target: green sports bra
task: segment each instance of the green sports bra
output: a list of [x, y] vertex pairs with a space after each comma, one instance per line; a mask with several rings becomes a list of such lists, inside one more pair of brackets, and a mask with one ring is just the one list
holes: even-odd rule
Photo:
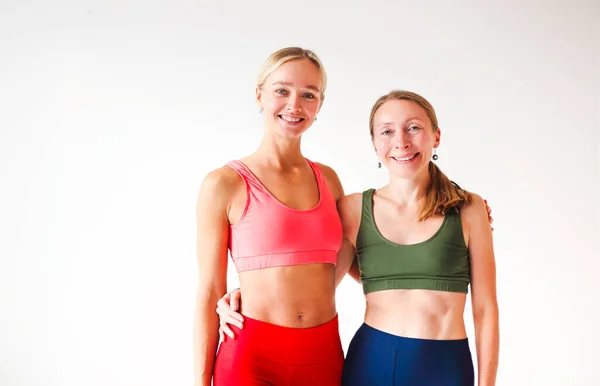
[[383, 237], [375, 225], [373, 214], [373, 193], [376, 189], [370, 189], [363, 192], [362, 215], [356, 242], [356, 251], [361, 281], [365, 295], [371, 292], [394, 289], [420, 289], [467, 293], [470, 280], [470, 261], [468, 248], [465, 244], [460, 214], [452, 211], [447, 213], [439, 230], [428, 240], [415, 244], [405, 245], [394, 243]]

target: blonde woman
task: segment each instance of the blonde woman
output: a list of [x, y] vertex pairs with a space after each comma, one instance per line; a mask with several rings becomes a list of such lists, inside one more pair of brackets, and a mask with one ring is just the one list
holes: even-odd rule
[[[197, 254], [199, 278], [194, 332], [196, 385], [209, 386], [214, 372], [214, 385], [340, 385], [344, 361], [334, 300], [337, 255], [342, 241], [342, 227], [336, 207], [336, 201], [344, 195], [336, 173], [331, 168], [306, 159], [301, 152], [302, 135], [315, 121], [322, 105], [326, 87], [326, 73], [320, 60], [312, 51], [290, 46], [273, 53], [265, 62], [258, 79], [256, 91], [256, 103], [264, 118], [264, 137], [255, 153], [210, 172], [203, 181], [197, 201]], [[226, 293], [226, 280], [228, 248], [239, 275], [240, 286], [244, 301], [240, 311], [245, 315], [245, 329], [238, 339], [222, 341], [217, 354], [219, 320], [214, 308], [218, 299]]]

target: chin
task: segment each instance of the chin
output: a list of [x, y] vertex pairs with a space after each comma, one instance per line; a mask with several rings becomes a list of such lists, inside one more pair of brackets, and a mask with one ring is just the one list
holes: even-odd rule
[[[414, 167], [417, 165], [394, 165], [390, 169], [390, 174], [398, 178], [405, 179], [413, 179], [419, 176], [423, 171], [421, 167]], [[425, 172], [427, 172], [427, 168], [425, 168]]]
[[303, 126], [301, 127], [292, 128], [286, 127], [280, 127], [278, 131], [278, 134], [283, 137], [292, 139], [293, 138], [298, 138], [302, 136], [308, 129], [308, 128]]

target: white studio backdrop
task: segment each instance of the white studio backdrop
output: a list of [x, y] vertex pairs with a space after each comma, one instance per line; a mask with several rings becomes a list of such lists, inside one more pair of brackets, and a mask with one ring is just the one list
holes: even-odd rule
[[[347, 193], [385, 185], [386, 171], [377, 169], [368, 134], [368, 114], [376, 98], [396, 87], [411, 90], [426, 96], [436, 108], [442, 132], [438, 164], [454, 181], [489, 200], [493, 210], [501, 327], [501, 349], [498, 386], [600, 385], [598, 316], [599, 214], [600, 7], [598, 1], [373, 1], [339, 3], [320, 1], [287, 2], [147, 1], [32, 1], [0, 0], [0, 386], [164, 386], [193, 384], [192, 327], [196, 279], [195, 242], [195, 198], [205, 173], [253, 151], [259, 143], [263, 125], [254, 101], [255, 76], [265, 57], [283, 46], [298, 45], [317, 51], [330, 76], [327, 94], [319, 120], [304, 137], [303, 148], [306, 157], [330, 165], [338, 172]], [[362, 321], [365, 303], [360, 286], [346, 278], [336, 293], [344, 349]], [[474, 339], [469, 306], [465, 315], [472, 346]], [[235, 271], [230, 264], [230, 289], [237, 286]]]

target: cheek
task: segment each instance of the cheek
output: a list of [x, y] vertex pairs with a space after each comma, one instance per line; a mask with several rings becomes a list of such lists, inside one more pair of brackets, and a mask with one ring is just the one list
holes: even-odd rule
[[435, 142], [435, 136], [430, 136], [422, 135], [417, 137], [417, 143], [420, 147], [427, 148], [432, 148]]
[[271, 110], [277, 110], [280, 106], [281, 105], [280, 101], [276, 98], [269, 98], [266, 104]]
[[304, 106], [304, 110], [309, 114], [312, 116], [316, 115], [318, 110], [319, 103], [317, 102], [314, 102], [310, 103], [306, 103]]
[[278, 108], [282, 103], [282, 98], [278, 98], [276, 95], [268, 94], [267, 95], [263, 95], [262, 102], [266, 110], [266, 108], [267, 108], [272, 110]]
[[389, 141], [385, 139], [379, 139], [375, 141], [376, 152], [378, 155], [387, 153], [390, 147]]

